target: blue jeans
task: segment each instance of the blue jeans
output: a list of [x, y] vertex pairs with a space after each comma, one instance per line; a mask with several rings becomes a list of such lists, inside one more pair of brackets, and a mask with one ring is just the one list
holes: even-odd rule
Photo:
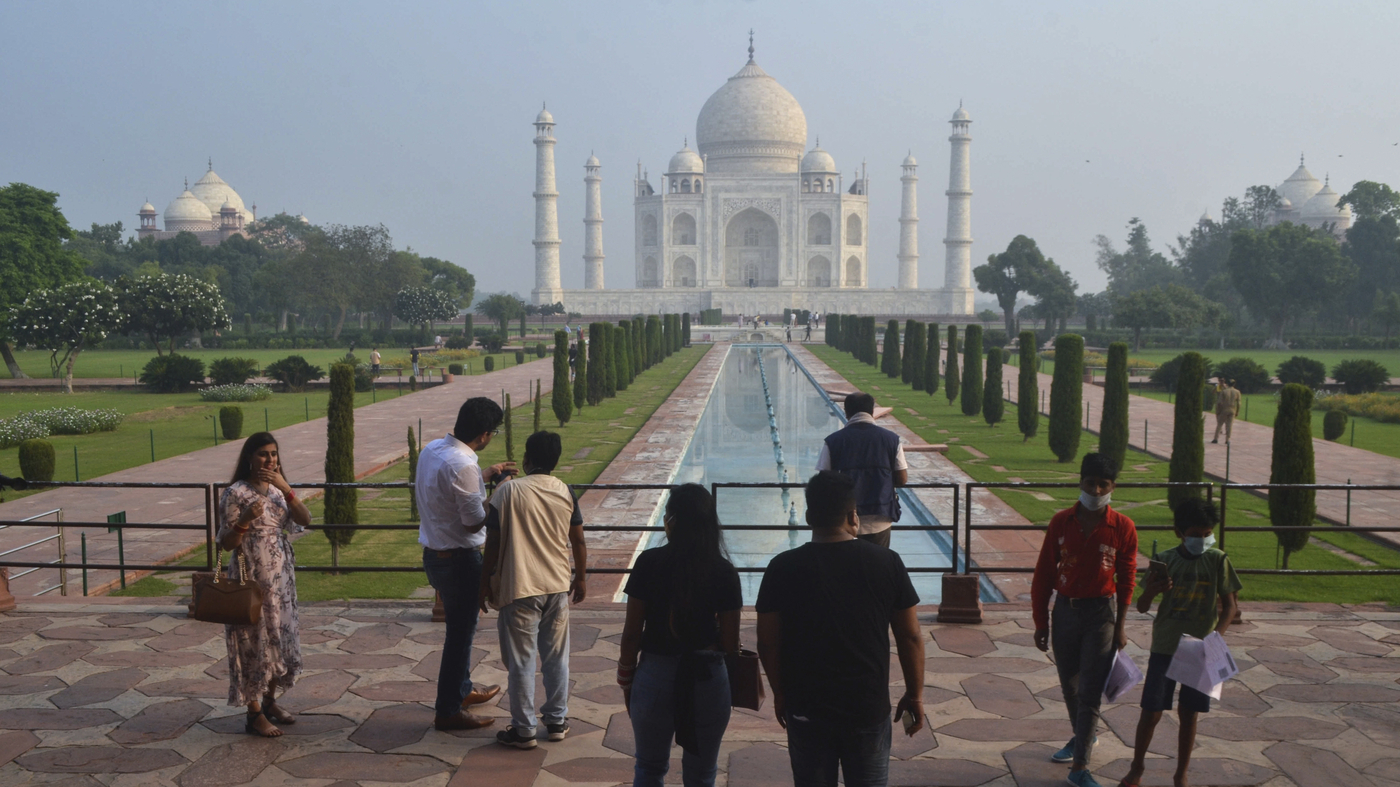
[[450, 716], [459, 712], [463, 701], [473, 688], [469, 673], [469, 665], [479, 609], [479, 585], [482, 568], [482, 553], [475, 549], [456, 549], [443, 552], [424, 549], [423, 563], [429, 582], [441, 597], [446, 618], [444, 642], [439, 672], [435, 708], [437, 716]]
[[[675, 680], [681, 657], [642, 652], [636, 672], [631, 694], [630, 715], [634, 734], [636, 759], [633, 787], [662, 787], [669, 766], [672, 742], [675, 735], [674, 710]], [[730, 717], [731, 694], [727, 669], [721, 652], [703, 651], [698, 655], [709, 668], [708, 677], [697, 681], [694, 690], [695, 723], [699, 747], [696, 752], [685, 751], [682, 756], [682, 774], [684, 787], [712, 787], [715, 783], [720, 745]]]
[[568, 592], [519, 598], [499, 610], [498, 629], [503, 661], [508, 673], [508, 693], [510, 698], [512, 726], [524, 737], [534, 737], [536, 731], [534, 662], [538, 653], [546, 697], [541, 713], [546, 725], [562, 723], [567, 715], [569, 679], [569, 615]]
[[839, 763], [846, 787], [884, 787], [888, 781], [892, 726], [888, 715], [875, 724], [855, 725], [846, 719], [810, 718], [788, 712], [787, 717], [787, 732], [794, 787], [835, 787], [837, 783], [837, 768]]

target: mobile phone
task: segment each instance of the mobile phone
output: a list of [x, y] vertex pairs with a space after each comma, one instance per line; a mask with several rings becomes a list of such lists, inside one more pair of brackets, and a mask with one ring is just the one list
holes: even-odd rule
[[919, 723], [919, 718], [913, 714], [911, 710], [906, 709], [900, 718], [903, 724], [906, 735], [912, 735], [914, 727]]
[[1165, 562], [1157, 560], [1149, 560], [1149, 566], [1148, 570], [1149, 574], [1155, 573], [1161, 576], [1165, 576], [1167, 572], [1167, 567]]

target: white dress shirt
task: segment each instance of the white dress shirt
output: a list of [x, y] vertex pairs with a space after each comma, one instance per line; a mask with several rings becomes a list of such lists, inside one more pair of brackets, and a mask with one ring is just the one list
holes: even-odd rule
[[428, 549], [441, 551], [462, 548], [481, 548], [487, 535], [482, 525], [486, 516], [484, 484], [476, 453], [467, 445], [450, 434], [424, 446], [419, 457], [414, 491], [420, 515], [420, 530], [419, 543]]

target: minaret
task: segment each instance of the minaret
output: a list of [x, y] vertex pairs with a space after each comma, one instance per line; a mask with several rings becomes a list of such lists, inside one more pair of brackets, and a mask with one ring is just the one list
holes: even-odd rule
[[902, 163], [902, 200], [900, 220], [899, 273], [898, 288], [903, 289], [918, 289], [917, 190], [917, 163], [911, 152]]
[[548, 305], [562, 300], [557, 210], [557, 197], [554, 158], [555, 139], [553, 133], [554, 121], [547, 109], [542, 109], [534, 123], [536, 130], [534, 141], [536, 148], [536, 185], [533, 194], [536, 204], [535, 238], [533, 242], [535, 249], [535, 288], [532, 294], [535, 305]]
[[601, 188], [600, 161], [591, 154], [585, 165], [586, 203], [585, 211], [584, 272], [585, 289], [598, 290], [604, 289], [604, 264], [601, 205]]
[[945, 289], [965, 289], [971, 288], [971, 247], [973, 240], [971, 235], [970, 136], [969, 132], [970, 116], [961, 104], [950, 121], [952, 127], [949, 189], [946, 193], [948, 200], [947, 234], [944, 241], [946, 248]]

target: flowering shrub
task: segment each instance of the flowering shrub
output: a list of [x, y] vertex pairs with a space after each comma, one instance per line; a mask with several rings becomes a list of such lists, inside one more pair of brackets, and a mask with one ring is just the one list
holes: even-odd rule
[[209, 387], [200, 391], [201, 400], [212, 402], [237, 402], [260, 401], [270, 399], [274, 393], [271, 388], [262, 384], [252, 383], [254, 384], [232, 384]]
[[88, 410], [74, 407], [61, 407], [22, 413], [10, 419], [0, 420], [0, 448], [10, 448], [28, 439], [40, 439], [53, 435], [79, 435], [115, 430], [123, 420], [123, 414], [113, 409]]
[[101, 342], [120, 322], [116, 297], [112, 289], [104, 283], [95, 281], [74, 281], [51, 290], [35, 290], [9, 312], [9, 330], [17, 344], [31, 346], [49, 351], [51, 368], [55, 378], [62, 374], [65, 392], [71, 393], [72, 368], [77, 356], [88, 347]]
[[118, 302], [124, 315], [123, 332], [144, 334], [158, 348], [165, 343], [169, 352], [174, 352], [176, 338], [198, 332], [228, 328], [231, 324], [226, 312], [224, 302], [217, 285], [187, 275], [162, 273], [157, 275], [119, 278], [116, 286]]
[[1363, 417], [1386, 423], [1400, 423], [1400, 398], [1393, 394], [1375, 393], [1356, 395], [1317, 393], [1313, 403], [1313, 409], [1321, 411], [1341, 411], [1352, 417]]
[[446, 292], [428, 287], [407, 287], [397, 292], [393, 311], [394, 315], [412, 325], [426, 325], [433, 321], [443, 321], [455, 318], [459, 310], [456, 301]]

